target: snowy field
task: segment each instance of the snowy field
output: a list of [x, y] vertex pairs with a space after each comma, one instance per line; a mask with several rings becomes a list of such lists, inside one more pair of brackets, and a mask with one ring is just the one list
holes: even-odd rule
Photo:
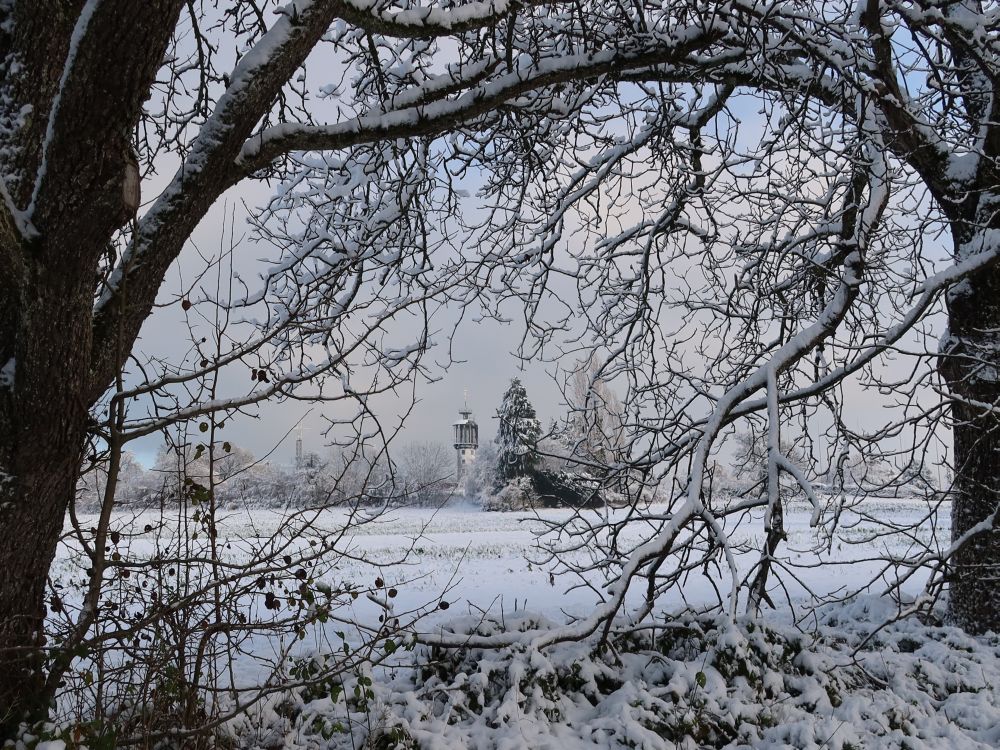
[[[539, 653], [528, 649], [438, 651], [424, 646], [395, 655], [392, 668], [371, 671], [371, 687], [357, 686], [363, 700], [353, 699], [351, 677], [339, 697], [300, 692], [261, 705], [260, 712], [227, 727], [241, 747], [362, 748], [623, 748], [691, 749], [700, 747], [931, 750], [1000, 748], [1000, 643], [995, 637], [971, 638], [960, 631], [910, 618], [894, 623], [895, 604], [878, 595], [890, 577], [882, 558], [913, 554], [915, 546], [948, 544], [948, 506], [933, 514], [916, 499], [868, 499], [862, 507], [842, 513], [834, 539], [824, 539], [809, 527], [809, 508], [795, 504], [787, 511], [784, 558], [798, 567], [783, 577], [794, 606], [776, 596], [778, 608], [755, 623], [742, 616], [735, 625], [713, 614], [667, 614], [715, 601], [710, 581], [692, 575], [682, 593], [661, 601], [661, 635], [608, 652], [595, 651], [593, 642], [561, 644]], [[567, 520], [567, 510], [493, 514], [468, 505], [438, 509], [397, 509], [354, 531], [339, 547], [349, 553], [333, 568], [331, 583], [364, 583], [377, 577], [400, 591], [394, 602], [397, 611], [430, 606], [431, 614], [419, 623], [423, 633], [467, 633], [557, 625], [593, 610], [596, 594], [539, 564], [538, 534], [547, 522]], [[279, 510], [227, 511], [218, 528], [234, 559], [270, 539], [286, 515]], [[160, 541], [176, 531], [152, 513], [118, 516], [114, 527], [130, 541], [130, 554], [154, 554]], [[732, 532], [732, 543], [760, 542], [760, 517]], [[325, 510], [314, 523], [333, 535], [344, 527], [345, 513]], [[846, 599], [817, 609], [808, 608], [807, 588], [819, 596]], [[915, 527], [908, 535], [885, 537], [884, 520]], [[300, 645], [302, 655], [321, 650], [325, 639], [314, 633]], [[906, 595], [919, 595], [925, 576], [919, 573], [904, 585]], [[378, 611], [360, 596], [354, 614], [369, 619]], [[634, 544], [644, 533], [637, 524], [626, 534]], [[67, 576], [74, 564], [66, 557], [59, 562]], [[245, 664], [241, 679], [253, 679], [252, 666]], [[447, 612], [433, 608], [442, 599], [450, 603]], [[274, 648], [265, 639], [258, 644], [263, 652]], [[747, 553], [740, 562], [748, 566], [755, 557]]]
[[[337, 548], [348, 553], [336, 565], [336, 582], [363, 583], [378, 577], [398, 588], [397, 609], [409, 609], [444, 596], [453, 606], [437, 620], [465, 612], [528, 610], [556, 620], [585, 613], [596, 604], [595, 594], [570, 576], [553, 576], [538, 543], [546, 523], [570, 519], [570, 510], [554, 509], [525, 512], [484, 512], [474, 505], [460, 504], [439, 508], [395, 508], [351, 530]], [[795, 566], [794, 576], [785, 576], [789, 594], [796, 600], [811, 592], [824, 596], [878, 589], [893, 577], [879, 558], [902, 557], [916, 552], [915, 542], [936, 548], [947, 545], [950, 532], [950, 506], [944, 505], [934, 514], [922, 500], [908, 498], [868, 499], [856, 509], [843, 511], [832, 541], [809, 527], [810, 508], [803, 503], [793, 503], [784, 515], [788, 538], [778, 554]], [[235, 561], [248, 550], [268, 543], [286, 521], [287, 513], [279, 509], [221, 510], [218, 526], [220, 541], [229, 547], [224, 554]], [[136, 514], [122, 513], [111, 526], [129, 541], [131, 555], [153, 556], [163, 539], [174, 538], [180, 519], [148, 511]], [[762, 513], [730, 533], [734, 547], [745, 541], [753, 552], [739, 559], [747, 567], [756, 561], [763, 537]], [[683, 590], [688, 604], [707, 604], [715, 595], [709, 580], [692, 575]], [[340, 534], [348, 519], [344, 511], [334, 509], [321, 512], [311, 525], [329, 535]], [[636, 544], [648, 537], [650, 528], [635, 522], [626, 527], [622, 542]], [[907, 535], [885, 536], [882, 520], [918, 526]], [[584, 517], [596, 522], [604, 517], [621, 518], [624, 510], [584, 511]], [[903, 588], [908, 594], [917, 595], [927, 576], [917, 573]], [[73, 565], [67, 556], [57, 562], [56, 574], [70, 575]], [[563, 559], [585, 563], [586, 552], [574, 552]], [[661, 603], [668, 610], [682, 605], [680, 597]], [[96, 525], [97, 517], [81, 516], [81, 526]], [[653, 515], [663, 513], [666, 507], [653, 505], [646, 510]], [[728, 579], [720, 576], [714, 582], [724, 588]]]

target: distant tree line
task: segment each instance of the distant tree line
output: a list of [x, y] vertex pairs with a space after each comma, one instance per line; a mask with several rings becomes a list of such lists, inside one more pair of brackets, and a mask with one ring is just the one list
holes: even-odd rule
[[[381, 504], [393, 493], [386, 488], [392, 483], [384, 459], [370, 460], [354, 453], [332, 452], [327, 459], [312, 453], [298, 467], [256, 457], [249, 449], [227, 443], [219, 443], [211, 460], [204, 446], [162, 447], [152, 466], [146, 469], [131, 452], [124, 452], [117, 482], [117, 503], [123, 507], [144, 508], [175, 505], [209, 488], [219, 507], [275, 507], [286, 508], [336, 506], [344, 504]], [[80, 482], [78, 507], [85, 512], [98, 510], [108, 480], [105, 468], [98, 464], [83, 473]]]

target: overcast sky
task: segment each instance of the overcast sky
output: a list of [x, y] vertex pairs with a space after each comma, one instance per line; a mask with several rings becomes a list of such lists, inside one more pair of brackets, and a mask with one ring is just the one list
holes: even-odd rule
[[[523, 382], [544, 426], [563, 415], [562, 395], [552, 375], [554, 366], [543, 363], [526, 367], [512, 354], [519, 344], [523, 330], [517, 321], [504, 325], [492, 320], [466, 320], [460, 325], [451, 346], [456, 362], [446, 370], [431, 366], [439, 378], [432, 383], [421, 379], [417, 384], [418, 403], [406, 421], [401, 440], [451, 443], [451, 425], [457, 418], [467, 388], [469, 406], [480, 424], [480, 442], [492, 439], [496, 430], [495, 412], [511, 379], [518, 376]], [[242, 446], [259, 456], [271, 451], [282, 437], [300, 423], [306, 450], [324, 453], [326, 442], [322, 434], [325, 425], [324, 414], [336, 417], [345, 406], [291, 402], [262, 404], [256, 418], [237, 416], [227, 424], [225, 439]], [[198, 252], [216, 252], [229, 221], [226, 216], [235, 216], [235, 236], [248, 233], [243, 202], [252, 205], [264, 201], [271, 194], [265, 185], [245, 184], [231, 190], [223, 200], [217, 203], [203, 220], [161, 288], [161, 302], [175, 301], [182, 287], [203, 264]], [[137, 349], [148, 354], [161, 354], [175, 361], [188, 345], [179, 306], [156, 309], [143, 328]], [[396, 397], [381, 395], [371, 403], [374, 411], [389, 421], [409, 403], [409, 391]], [[129, 447], [145, 465], [150, 465], [164, 441], [158, 433], [131, 443]], [[263, 247], [245, 240], [237, 250], [238, 262], [253, 274], [260, 272]], [[290, 462], [294, 455], [294, 434], [287, 437], [272, 455], [276, 462]], [[446, 341], [440, 340], [437, 349], [444, 350]], [[438, 361], [443, 357], [433, 356], [430, 361]]]
[[[495, 412], [512, 377], [520, 377], [543, 425], [564, 416], [566, 409], [552, 363], [530, 363], [522, 369], [522, 362], [513, 354], [521, 339], [524, 324], [517, 319], [505, 326], [493, 320], [465, 320], [459, 327], [451, 348], [457, 362], [446, 369], [432, 368], [438, 379], [431, 383], [420, 379], [416, 388], [418, 402], [406, 422], [399, 440], [451, 443], [451, 425], [457, 418], [467, 388], [468, 402], [480, 426], [480, 442], [492, 439], [496, 431]], [[292, 401], [261, 404], [255, 418], [238, 416], [230, 420], [222, 439], [247, 448], [259, 457], [273, 450], [272, 460], [290, 464], [294, 455], [295, 434], [284, 436], [300, 423], [306, 450], [322, 454], [327, 450], [323, 430], [327, 423], [323, 416], [344, 416], [345, 404], [312, 404]], [[188, 282], [193, 270], [203, 265], [196, 248], [208, 253], [219, 246], [228, 212], [235, 214], [235, 236], [247, 233], [246, 214], [240, 202], [252, 204], [264, 201], [271, 194], [267, 186], [247, 184], [233, 190], [211, 210], [195, 232], [177, 267], [169, 274], [161, 290], [162, 301], [176, 300], [182, 276]], [[187, 346], [179, 305], [155, 311], [144, 326], [138, 348], [143, 351], [177, 356]], [[889, 420], [886, 400], [874, 392], [851, 387], [847, 392], [847, 412], [855, 427], [880, 425]], [[398, 396], [382, 395], [371, 401], [372, 410], [392, 425], [409, 400], [409, 391]], [[129, 447], [148, 467], [163, 443], [157, 434], [132, 443]], [[241, 262], [257, 274], [265, 248], [247, 241], [237, 250]], [[446, 341], [438, 341], [438, 352], [446, 348]]]

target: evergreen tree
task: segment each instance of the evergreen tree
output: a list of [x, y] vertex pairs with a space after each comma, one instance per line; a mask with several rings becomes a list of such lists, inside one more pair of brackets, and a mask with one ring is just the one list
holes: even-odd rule
[[495, 485], [500, 489], [513, 479], [530, 475], [537, 466], [539, 459], [535, 449], [541, 434], [541, 427], [534, 408], [529, 401], [524, 387], [519, 379], [514, 378], [504, 396], [497, 414], [499, 425], [497, 436], [495, 441], [497, 450]]

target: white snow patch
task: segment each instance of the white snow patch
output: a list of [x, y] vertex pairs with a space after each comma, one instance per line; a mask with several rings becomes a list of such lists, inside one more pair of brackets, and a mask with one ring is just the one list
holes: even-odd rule
[[16, 363], [16, 358], [10, 357], [0, 370], [0, 387], [4, 387], [8, 388], [13, 387], [15, 381]]

